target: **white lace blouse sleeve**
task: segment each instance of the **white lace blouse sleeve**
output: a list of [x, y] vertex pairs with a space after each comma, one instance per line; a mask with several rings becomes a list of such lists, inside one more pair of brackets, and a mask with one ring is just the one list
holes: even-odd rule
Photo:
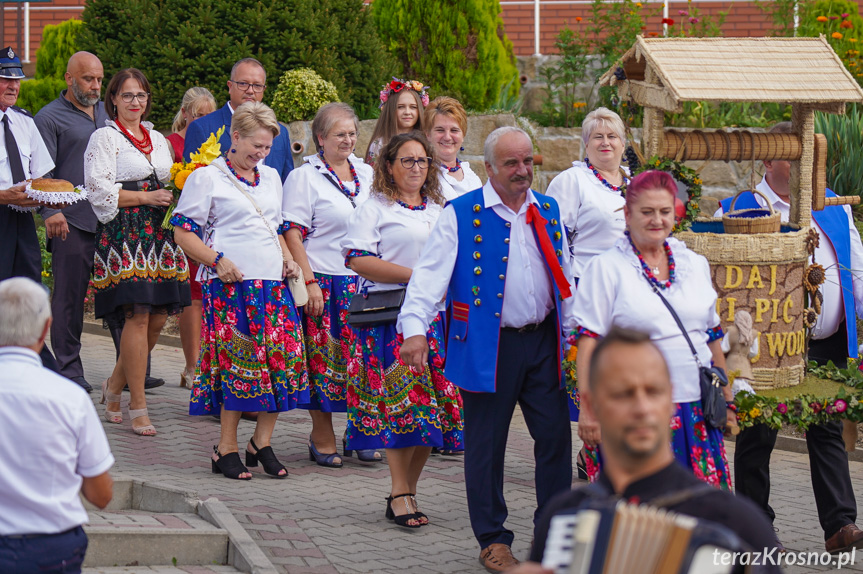
[[190, 220], [199, 228], [203, 229], [208, 221], [211, 212], [214, 187], [218, 184], [210, 176], [210, 171], [215, 167], [205, 167], [193, 171], [186, 181], [173, 215], [178, 216], [182, 219]]
[[381, 205], [377, 199], [371, 198], [353, 211], [349, 220], [347, 232], [340, 244], [342, 256], [346, 257], [350, 251], [359, 251], [369, 255], [379, 255], [379, 246], [381, 238], [380, 228], [381, 218]]
[[96, 130], [91, 136], [84, 157], [84, 186], [88, 193], [88, 199], [99, 221], [104, 224], [112, 220], [117, 215], [120, 184], [116, 182], [118, 148], [114, 140], [112, 129], [107, 127]]
[[586, 329], [601, 336], [606, 335], [612, 326], [614, 315], [614, 303], [616, 298], [620, 296], [618, 282], [619, 274], [615, 271], [614, 249], [592, 258], [588, 264], [576, 289], [573, 304], [574, 323], [579, 327]]
[[294, 223], [301, 226], [310, 231], [314, 215], [314, 205], [317, 195], [314, 185], [315, 180], [319, 180], [315, 169], [308, 164], [290, 172], [283, 186], [282, 193], [282, 218], [284, 222]]

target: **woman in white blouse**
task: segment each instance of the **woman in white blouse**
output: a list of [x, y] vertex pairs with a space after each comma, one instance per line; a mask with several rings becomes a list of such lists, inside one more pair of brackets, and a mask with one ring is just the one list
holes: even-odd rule
[[588, 261], [593, 257], [609, 249], [623, 234], [625, 224], [622, 210], [626, 183], [628, 178], [628, 169], [622, 167], [621, 162], [626, 147], [625, 128], [619, 114], [600, 106], [585, 117], [582, 126], [582, 137], [585, 148], [584, 161], [574, 161], [572, 167], [562, 172], [549, 183], [547, 193], [558, 201], [561, 211], [561, 220], [567, 233], [572, 254], [572, 268], [575, 279], [579, 280]]
[[[444, 351], [441, 321], [437, 318], [430, 326], [428, 368], [417, 374], [400, 360], [399, 353], [402, 338], [396, 331], [396, 322], [370, 327], [351, 328], [348, 351], [348, 449], [386, 448], [391, 477], [391, 492], [387, 500], [386, 516], [402, 527], [417, 528], [428, 523], [428, 518], [418, 510], [415, 497], [419, 478], [432, 447], [463, 450], [461, 402], [457, 389], [444, 375]], [[370, 198], [352, 214], [341, 247], [347, 265], [361, 277], [358, 298], [368, 291], [393, 290], [406, 285], [444, 204], [431, 145], [419, 131], [394, 136], [383, 148], [377, 164]]]
[[[723, 489], [730, 489], [730, 478], [721, 429], [710, 427], [703, 418], [698, 367], [683, 333], [655, 291], [659, 291], [678, 314], [697, 352], [701, 363], [725, 368], [725, 359], [721, 347], [722, 331], [716, 309], [716, 293], [713, 289], [709, 265], [705, 258], [687, 249], [684, 243], [669, 237], [675, 221], [675, 199], [677, 188], [673, 178], [665, 172], [647, 171], [634, 178], [628, 187], [624, 211], [628, 232], [617, 240], [613, 248], [594, 258], [587, 264], [575, 295], [575, 317], [579, 326], [577, 363], [578, 383], [583, 393], [589, 389], [590, 359], [598, 338], [609, 332], [613, 325], [647, 333], [663, 354], [669, 369], [676, 412], [671, 421], [673, 450], [678, 461], [693, 472], [697, 478]], [[598, 446], [601, 438], [598, 425], [588, 410], [583, 410], [578, 429], [579, 435], [586, 445]], [[599, 469], [591, 465], [587, 472], [594, 479]], [[731, 401], [731, 389], [727, 385], [724, 390], [727, 401]], [[734, 412], [728, 410], [729, 419], [733, 420]]]
[[266, 474], [278, 478], [287, 477], [287, 470], [277, 459], [269, 443], [279, 412], [287, 411], [308, 400], [301, 323], [285, 278], [298, 276], [299, 270], [278, 230], [282, 223], [282, 185], [277, 170], [262, 164], [281, 128], [272, 110], [260, 102], [247, 102], [236, 109], [231, 122], [231, 150], [208, 166], [195, 170], [188, 178], [173, 217], [177, 241], [200, 265], [199, 276], [203, 290], [202, 348], [190, 401], [190, 415], [220, 415], [221, 436], [212, 456], [212, 470], [232, 479], [249, 480], [252, 476], [238, 458], [237, 428], [242, 412], [258, 412], [255, 430], [245, 449], [246, 466], [256, 466], [260, 461]]
[[[347, 343], [343, 335], [346, 328], [345, 318], [350, 301], [357, 288], [357, 275], [345, 266], [339, 245], [347, 231], [348, 220], [354, 210], [368, 198], [374, 170], [353, 154], [358, 132], [358, 119], [352, 108], [344, 103], [329, 103], [320, 108], [312, 123], [312, 133], [317, 153], [304, 158], [305, 163], [290, 173], [283, 187], [283, 219], [287, 225], [284, 235], [292, 255], [303, 271], [310, 299], [305, 306], [304, 326], [307, 366], [309, 377], [310, 404], [300, 406], [309, 410], [313, 425], [308, 445], [310, 458], [322, 466], [341, 467], [343, 463], [338, 455], [332, 419], [332, 412], [346, 412]], [[373, 462], [382, 460], [380, 453], [374, 450], [361, 450], [356, 453], [361, 460]], [[344, 456], [350, 456], [351, 452], [344, 448]]]
[[483, 183], [470, 167], [469, 163], [458, 158], [459, 151], [463, 151], [462, 145], [467, 132], [467, 116], [463, 107], [458, 101], [451, 97], [441, 96], [431, 102], [425, 112], [424, 123], [427, 129], [426, 135], [434, 147], [439, 166], [442, 191], [445, 198], [451, 200], [467, 192], [481, 188]]
[[148, 122], [142, 121], [148, 115], [151, 106], [149, 81], [138, 69], [124, 69], [113, 76], [106, 89], [105, 108], [110, 121], [92, 134], [84, 157], [84, 184], [93, 209], [100, 223], [97, 233], [94, 269], [95, 315], [111, 327], [122, 328], [119, 356], [112, 374], [102, 385], [102, 402], [106, 404], [105, 418], [109, 423], [120, 424], [123, 419], [120, 404], [122, 390], [128, 384], [130, 393], [129, 412], [133, 431], [138, 435], [151, 436], [157, 432], [149, 420], [144, 389], [147, 358], [169, 314], [177, 314], [191, 302], [187, 263], [184, 252], [175, 245], [171, 232], [162, 228], [161, 224], [173, 196], [161, 183], [168, 181], [172, 160], [170, 143]]

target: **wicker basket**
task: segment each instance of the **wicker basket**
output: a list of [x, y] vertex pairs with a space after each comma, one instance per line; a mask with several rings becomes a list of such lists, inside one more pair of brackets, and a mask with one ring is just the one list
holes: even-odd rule
[[743, 192], [738, 193], [733, 199], [728, 212], [724, 214], [722, 218], [725, 234], [750, 234], [773, 233], [779, 232], [781, 224], [780, 215], [773, 207], [768, 199], [760, 192], [756, 190], [751, 191], [763, 197], [768, 208], [755, 208], [743, 209], [735, 211], [734, 207], [737, 200]]

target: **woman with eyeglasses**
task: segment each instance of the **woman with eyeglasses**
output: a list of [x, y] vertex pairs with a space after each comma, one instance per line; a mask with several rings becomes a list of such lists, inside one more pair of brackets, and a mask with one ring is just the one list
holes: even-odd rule
[[100, 223], [97, 233], [94, 269], [95, 315], [109, 326], [122, 328], [119, 356], [111, 375], [102, 385], [102, 403], [106, 403], [105, 417], [108, 423], [119, 424], [124, 421], [120, 403], [122, 390], [127, 384], [130, 392], [129, 413], [133, 430], [137, 435], [152, 436], [157, 432], [149, 419], [144, 388], [148, 352], [152, 349], [169, 314], [177, 314], [191, 303], [186, 256], [174, 241], [172, 232], [162, 228], [161, 223], [174, 196], [162, 184], [169, 179], [172, 157], [170, 143], [145, 120], [151, 108], [149, 81], [138, 69], [123, 69], [108, 82], [105, 95], [105, 108], [110, 121], [92, 134], [84, 157], [84, 184], [93, 209]]
[[[347, 447], [354, 450], [385, 447], [391, 478], [391, 490], [387, 502], [386, 516], [401, 527], [417, 528], [428, 523], [428, 517], [419, 510], [416, 499], [418, 481], [432, 447], [463, 451], [461, 399], [456, 388], [444, 375], [444, 345], [440, 318], [430, 325], [428, 366], [421, 374], [409, 368], [400, 359], [401, 335], [397, 333], [395, 320], [381, 325], [351, 329], [348, 334]], [[341, 249], [346, 264], [361, 277], [357, 298], [368, 292], [400, 289], [407, 284], [430, 233], [441, 213], [444, 201], [431, 145], [419, 131], [394, 136], [384, 147], [375, 168], [370, 198], [352, 213]]]
[[[196, 278], [199, 266], [190, 258], [189, 263], [192, 304], [182, 312], [180, 319], [180, 337], [186, 365], [180, 375], [180, 386], [191, 388], [199, 355], [202, 314], [202, 287]], [[174, 162], [182, 162], [185, 135], [189, 125], [198, 118], [215, 111], [216, 107], [215, 99], [209, 90], [203, 87], [193, 87], [185, 92], [181, 106], [174, 119], [171, 134], [166, 137], [173, 147]]]
[[[287, 226], [283, 233], [292, 255], [303, 271], [310, 299], [304, 309], [304, 329], [310, 396], [310, 403], [300, 407], [308, 409], [313, 425], [308, 445], [310, 459], [321, 466], [339, 468], [344, 464], [338, 453], [332, 418], [334, 412], [346, 412], [347, 345], [344, 335], [346, 328], [345, 318], [352, 296], [356, 293], [357, 274], [345, 267], [339, 244], [346, 234], [349, 217], [369, 196], [373, 170], [353, 154], [358, 132], [358, 118], [351, 107], [344, 103], [329, 103], [320, 108], [312, 123], [312, 133], [317, 153], [304, 158], [304, 164], [291, 172], [283, 187], [282, 217]], [[371, 450], [358, 450], [357, 455], [361, 461], [376, 462], [381, 460], [381, 453]], [[344, 457], [352, 453], [343, 447]]]

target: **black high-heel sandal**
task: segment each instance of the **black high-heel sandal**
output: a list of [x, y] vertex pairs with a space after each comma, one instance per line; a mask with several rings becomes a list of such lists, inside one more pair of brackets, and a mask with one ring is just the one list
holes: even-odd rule
[[[396, 525], [411, 529], [416, 529], [422, 526], [416, 513], [412, 513], [401, 515], [396, 515], [392, 509], [392, 503], [397, 499], [403, 499], [410, 498], [411, 494], [402, 494], [394, 497], [392, 496], [387, 497], [387, 507], [385, 515], [389, 520], [393, 520]], [[405, 506], [408, 511], [411, 510], [407, 501], [405, 501]], [[416, 520], [418, 524], [409, 524], [409, 520]]]
[[[249, 442], [255, 453], [246, 450], [246, 465], [250, 467], [257, 467], [259, 459], [266, 474], [276, 478], [282, 479], [288, 477], [288, 471], [277, 459], [271, 446], [267, 446], [259, 449], [254, 442], [252, 437]], [[284, 474], [279, 473], [284, 470]]]
[[237, 480], [251, 480], [251, 476], [242, 478], [239, 475], [250, 472], [241, 462], [238, 452], [234, 452], [223, 455], [220, 454], [216, 445], [212, 448], [217, 459], [211, 459], [212, 467], [212, 473], [217, 474], [221, 473], [227, 478]]
[[419, 511], [415, 493], [411, 493], [410, 496], [416, 510], [415, 514], [417, 518], [421, 525], [425, 525], [429, 524], [429, 519], [427, 515], [423, 512]]
[[363, 462], [382, 462], [382, 457], [379, 451], [374, 449], [349, 450], [346, 446], [346, 438], [343, 436], [343, 453], [346, 458], [352, 457], [353, 453], [356, 453], [359, 460]]

